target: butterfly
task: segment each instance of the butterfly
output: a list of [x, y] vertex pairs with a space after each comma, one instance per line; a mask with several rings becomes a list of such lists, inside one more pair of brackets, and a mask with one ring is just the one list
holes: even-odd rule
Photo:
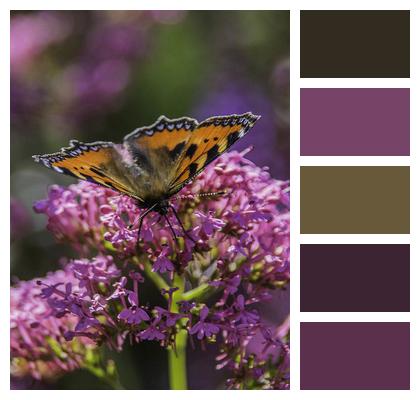
[[173, 196], [205, 169], [205, 167], [227, 150], [238, 140], [246, 135], [260, 117], [249, 112], [241, 115], [214, 116], [201, 122], [188, 117], [173, 119], [162, 116], [152, 125], [136, 129], [124, 137], [122, 144], [116, 144], [112, 142], [100, 141], [84, 143], [72, 139], [69, 146], [56, 153], [33, 156], [34, 160], [57, 172], [101, 185], [133, 198], [141, 209], [146, 209], [139, 217], [138, 240], [140, 236], [142, 221], [147, 214], [154, 211], [164, 216], [175, 238], [176, 236], [167, 216], [169, 209], [173, 211], [185, 234], [189, 237], [169, 200]]

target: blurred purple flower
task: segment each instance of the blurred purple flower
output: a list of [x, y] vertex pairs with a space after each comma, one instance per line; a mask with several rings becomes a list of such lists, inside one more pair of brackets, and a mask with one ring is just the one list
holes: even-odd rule
[[164, 24], [173, 24], [181, 22], [185, 17], [187, 13], [187, 11], [181, 10], [152, 10], [154, 11], [150, 11], [150, 13], [156, 22]]
[[11, 238], [12, 241], [17, 239], [23, 236], [30, 229], [31, 225], [31, 220], [28, 212], [21, 202], [17, 199], [11, 198], [10, 207], [10, 216]]
[[217, 85], [212, 84], [212, 87], [207, 96], [194, 112], [200, 118], [206, 118], [210, 115], [240, 114], [245, 110], [263, 116], [253, 129], [252, 134], [245, 137], [237, 144], [233, 146], [233, 149], [241, 149], [251, 145], [255, 148], [248, 158], [258, 165], [269, 166], [273, 177], [282, 177], [287, 176], [287, 160], [281, 158], [281, 138], [279, 137], [276, 112], [268, 95], [251, 83], [245, 80], [238, 81], [238, 79], [232, 78], [220, 81]]
[[67, 18], [64, 14], [54, 11], [44, 11], [27, 14], [22, 14], [12, 15], [10, 29], [10, 52], [11, 72], [12, 76], [24, 72], [35, 58], [50, 45], [61, 41], [67, 37], [70, 32], [71, 24], [71, 19]]

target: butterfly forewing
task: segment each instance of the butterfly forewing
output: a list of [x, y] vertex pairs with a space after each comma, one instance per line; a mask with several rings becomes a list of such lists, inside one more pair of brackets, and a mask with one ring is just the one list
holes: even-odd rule
[[174, 178], [170, 184], [170, 191], [172, 195], [177, 192], [203, 170], [207, 165], [218, 157], [233, 145], [238, 140], [246, 134], [259, 118], [251, 113], [247, 113], [242, 115], [236, 115], [221, 117], [213, 117], [206, 120], [199, 124], [192, 134], [185, 148], [183, 155], [180, 160], [175, 171]]
[[60, 173], [75, 177], [82, 180], [86, 180], [107, 187], [136, 198], [140, 199], [126, 177], [119, 153], [116, 151], [115, 146], [112, 142], [104, 142], [84, 143], [73, 140], [70, 143], [70, 147], [62, 148], [60, 152], [49, 154], [32, 156], [36, 161]]

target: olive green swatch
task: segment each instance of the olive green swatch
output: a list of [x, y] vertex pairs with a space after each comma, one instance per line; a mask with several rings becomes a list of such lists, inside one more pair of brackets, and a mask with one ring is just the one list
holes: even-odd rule
[[342, 166], [324, 167], [302, 166], [301, 171], [301, 190], [300, 194], [301, 218], [301, 234], [408, 234], [410, 230], [410, 171], [408, 166]]

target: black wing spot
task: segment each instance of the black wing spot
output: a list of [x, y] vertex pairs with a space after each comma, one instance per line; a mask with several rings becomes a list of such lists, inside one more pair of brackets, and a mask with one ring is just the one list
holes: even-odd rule
[[239, 138], [239, 132], [237, 131], [229, 134], [227, 138], [227, 148], [231, 147]]
[[204, 143], [210, 142], [208, 141], [210, 140], [206, 138], [205, 140], [204, 138]]
[[217, 137], [214, 137], [213, 140], [216, 141], [220, 138]]
[[106, 175], [104, 174], [96, 168], [92, 167], [90, 167], [90, 170], [94, 173], [102, 177], [106, 177]]
[[191, 144], [188, 148], [185, 154], [187, 154], [185, 155], [191, 159], [195, 153], [198, 147], [196, 144]]
[[82, 176], [85, 177], [86, 180], [92, 183], [96, 183], [96, 184], [98, 183], [92, 176], [81, 173]]
[[219, 151], [219, 147], [218, 145], [214, 145], [214, 146], [210, 148], [211, 149], [207, 152], [207, 156], [205, 164], [206, 165], [220, 155]]
[[172, 160], [176, 160], [180, 155], [185, 146], [185, 142], [180, 142], [182, 143], [178, 143], [173, 149], [169, 151], [169, 155]]
[[112, 182], [108, 181], [106, 181], [105, 184], [106, 185], [116, 191], [120, 193], [121, 193], [120, 190], [119, 190], [114, 186]]
[[78, 176], [73, 173], [68, 169], [64, 167], [58, 167], [64, 172], [62, 173], [76, 178], [80, 178]]
[[132, 154], [135, 161], [138, 166], [145, 170], [150, 171], [152, 170], [152, 168], [149, 160], [145, 153], [140, 150], [137, 148], [131, 148]]
[[193, 163], [189, 165], [189, 177], [190, 177], [194, 176], [197, 171], [198, 165], [197, 163]]

